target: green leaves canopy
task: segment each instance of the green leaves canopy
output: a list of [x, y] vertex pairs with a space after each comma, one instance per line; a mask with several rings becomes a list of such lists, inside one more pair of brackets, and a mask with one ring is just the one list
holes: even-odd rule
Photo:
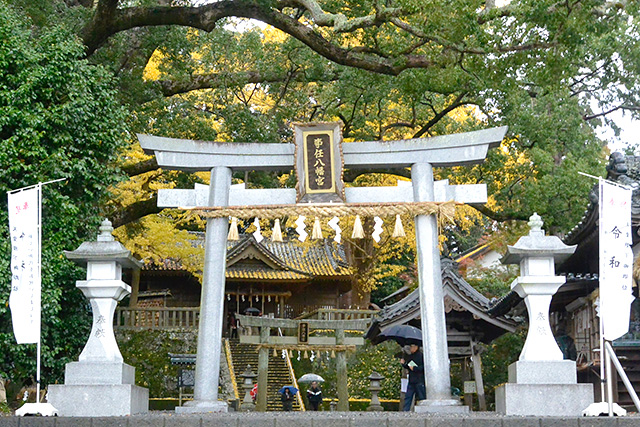
[[[67, 178], [66, 182], [47, 185], [43, 189], [42, 299], [43, 381], [61, 380], [64, 364], [76, 358], [82, 343], [86, 341], [90, 319], [90, 312], [84, 298], [74, 285], [76, 280], [85, 278], [85, 273], [64, 258], [61, 251], [75, 249], [84, 239], [94, 239], [99, 225], [98, 204], [117, 177], [115, 166], [116, 157], [123, 143], [123, 109], [117, 104], [113, 80], [101, 67], [88, 64], [83, 58], [84, 48], [75, 35], [60, 27], [51, 27], [35, 33], [28, 22], [4, 2], [0, 2], [0, 166], [0, 193], [57, 178]], [[8, 303], [11, 275], [3, 273], [0, 277], [0, 375], [7, 375], [17, 382], [35, 376], [35, 345], [15, 345]], [[9, 273], [10, 249], [7, 222], [7, 198], [3, 197], [0, 203], [0, 240], [0, 270]]]

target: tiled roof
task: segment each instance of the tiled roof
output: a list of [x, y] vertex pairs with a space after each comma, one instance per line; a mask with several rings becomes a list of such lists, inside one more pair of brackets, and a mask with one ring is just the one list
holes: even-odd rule
[[226, 270], [226, 279], [245, 279], [268, 280], [308, 280], [310, 276], [292, 271], [282, 270], [281, 271], [275, 270], [270, 270], [262, 269], [258, 270], [238, 269], [234, 269], [233, 267]]
[[148, 259], [143, 260], [143, 270], [148, 271], [170, 271], [183, 270], [182, 265], [180, 261], [172, 258], [166, 258], [159, 261], [155, 261]]
[[[266, 238], [259, 244], [251, 234], [241, 235], [238, 241], [228, 242], [227, 253], [227, 261], [231, 263], [226, 270], [226, 279], [286, 280], [307, 280], [314, 277], [337, 277], [347, 279], [351, 276], [343, 246], [327, 240], [303, 244], [295, 240], [283, 242], [272, 242]], [[184, 269], [179, 260], [168, 258], [159, 262], [146, 262], [144, 268], [146, 270], [179, 271]], [[247, 263], [243, 257], [251, 251], [256, 251], [264, 262]], [[204, 239], [195, 239], [203, 245]]]
[[307, 246], [303, 246], [290, 242], [267, 242], [265, 238], [260, 245], [264, 246], [280, 260], [289, 267], [313, 276], [350, 276], [343, 247], [339, 245], [325, 241], [317, 245]]
[[[445, 297], [448, 297], [460, 306], [473, 315], [474, 320], [482, 320], [502, 329], [502, 333], [515, 330], [516, 323], [506, 318], [493, 318], [487, 314], [490, 304], [489, 300], [467, 283], [459, 274], [457, 270], [458, 264], [449, 259], [441, 259], [442, 278]], [[377, 328], [381, 328], [397, 324], [402, 324], [420, 316], [420, 305], [418, 288], [403, 299], [392, 305], [383, 308], [376, 317]], [[366, 338], [372, 339], [375, 334], [373, 326]], [[485, 337], [491, 340], [496, 334]]]
[[456, 258], [455, 262], [460, 262], [465, 259], [469, 258], [471, 259], [475, 259], [482, 256], [491, 251], [491, 246], [487, 243], [479, 244], [468, 250], [463, 252], [460, 256]]

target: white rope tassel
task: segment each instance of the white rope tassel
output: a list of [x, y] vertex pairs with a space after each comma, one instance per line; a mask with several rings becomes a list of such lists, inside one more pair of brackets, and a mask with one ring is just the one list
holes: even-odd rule
[[305, 222], [306, 217], [302, 215], [301, 214], [295, 222], [297, 226], [296, 231], [299, 235], [298, 238], [301, 242], [305, 241], [308, 234], [305, 230], [305, 225], [304, 220]]
[[264, 238], [261, 233], [260, 223], [258, 218], [256, 217], [254, 220], [254, 225], [256, 226], [256, 230], [253, 234], [254, 237], [257, 242], [260, 243]]
[[374, 218], [374, 223], [375, 223], [372, 235], [372, 237], [376, 243], [379, 243], [381, 238], [380, 236], [384, 230], [383, 231], [382, 224], [383, 226], [383, 221], [380, 217], [376, 216]]
[[396, 238], [401, 237], [405, 237], [406, 235], [402, 225], [401, 218], [399, 214], [397, 214], [396, 217], [395, 225], [392, 237]]
[[335, 216], [329, 221], [328, 220], [328, 224], [336, 233], [334, 237], [334, 241], [337, 243], [341, 243], [341, 231], [342, 231], [339, 225], [339, 218]]
[[364, 232], [361, 220], [359, 215], [356, 215], [356, 218], [354, 223], [352, 235], [351, 237], [355, 239], [360, 239], [364, 238]]
[[271, 240], [274, 242], [283, 242], [282, 234], [281, 230], [280, 221], [281, 220], [277, 219], [275, 221], [274, 227], [272, 231], [272, 235]]
[[314, 223], [312, 233], [312, 239], [321, 239], [323, 238], [321, 226], [319, 218], [316, 217]]
[[237, 224], [238, 220], [235, 216], [231, 218], [231, 223], [228, 234], [228, 240], [231, 241], [235, 241], [239, 240], [238, 226]]

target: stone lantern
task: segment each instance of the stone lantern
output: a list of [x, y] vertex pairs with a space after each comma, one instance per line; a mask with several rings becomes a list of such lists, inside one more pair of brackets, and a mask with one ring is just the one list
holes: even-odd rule
[[254, 380], [258, 375], [254, 373], [251, 369], [251, 365], [247, 365], [247, 367], [244, 372], [240, 375], [243, 379], [243, 384], [242, 386], [245, 391], [244, 399], [240, 407], [240, 411], [255, 411], [255, 404], [252, 397], [251, 397], [250, 393], [254, 386]]
[[381, 375], [374, 370], [371, 375], [367, 378], [370, 380], [370, 385], [369, 389], [371, 392], [371, 402], [366, 411], [383, 411], [384, 409], [380, 403], [378, 396], [379, 391], [382, 389], [381, 382], [385, 377]]
[[542, 227], [543, 223], [540, 217], [534, 213], [529, 222], [530, 230], [529, 234], [520, 238], [514, 246], [508, 246], [507, 253], [501, 262], [505, 264], [520, 264], [520, 275], [511, 283], [511, 289], [524, 299], [528, 311], [529, 325], [527, 337], [518, 361], [508, 366], [508, 383], [504, 384], [496, 389], [496, 412], [508, 415], [562, 416], [580, 416], [582, 412], [593, 400], [593, 386], [589, 384], [577, 384], [576, 362], [569, 360], [563, 360], [563, 355], [556, 342], [549, 323], [549, 309], [552, 297], [565, 282], [565, 277], [555, 275], [555, 264], [566, 260], [575, 250], [577, 246], [566, 246], [557, 236], [546, 236]]
[[111, 221], [104, 220], [99, 228], [100, 232], [95, 242], [84, 242], [74, 251], [65, 251], [65, 257], [87, 268], [87, 279], [77, 281], [76, 285], [90, 301], [93, 314], [93, 321], [90, 336], [77, 362], [68, 363], [65, 368], [65, 385], [49, 385], [49, 401], [57, 407], [61, 416], [123, 416], [148, 412], [148, 389], [134, 385], [135, 368], [124, 363], [116, 341], [113, 329], [114, 312], [118, 302], [131, 293], [131, 287], [122, 281], [122, 268], [140, 269], [141, 265], [122, 244], [113, 239]]

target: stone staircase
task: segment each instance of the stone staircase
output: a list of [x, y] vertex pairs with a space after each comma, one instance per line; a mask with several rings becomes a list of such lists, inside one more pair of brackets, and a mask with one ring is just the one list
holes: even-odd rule
[[[292, 379], [285, 359], [282, 358], [279, 351], [276, 357], [271, 350], [269, 356], [268, 388], [267, 407], [267, 411], [282, 411], [281, 395], [278, 392], [282, 386], [294, 384]], [[242, 387], [243, 379], [240, 375], [245, 371], [247, 365], [251, 365], [252, 371], [257, 374], [258, 358], [258, 350], [257, 345], [251, 344], [241, 344], [238, 339], [229, 339], [230, 350], [233, 363], [233, 369], [241, 401], [244, 397], [244, 390]], [[293, 403], [293, 410], [298, 411], [302, 410], [297, 399]]]

